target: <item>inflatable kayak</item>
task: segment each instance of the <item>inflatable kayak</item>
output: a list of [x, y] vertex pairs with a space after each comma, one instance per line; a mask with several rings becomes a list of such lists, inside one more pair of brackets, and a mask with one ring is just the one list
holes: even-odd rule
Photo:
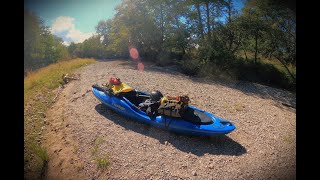
[[109, 108], [119, 114], [137, 121], [148, 124], [152, 126], [160, 128], [171, 131], [177, 133], [188, 135], [205, 136], [213, 136], [227, 134], [235, 130], [235, 125], [229, 121], [225, 120], [214, 115], [208, 112], [201, 110], [189, 105], [183, 116], [184, 117], [172, 117], [164, 115], [158, 115], [154, 117], [150, 116], [144, 111], [139, 109], [138, 104], [144, 101], [150, 94], [136, 89], [127, 93], [123, 93], [120, 95], [116, 95], [111, 93], [107, 93], [103, 88], [96, 86], [92, 86], [92, 92], [98, 100], [104, 104]]

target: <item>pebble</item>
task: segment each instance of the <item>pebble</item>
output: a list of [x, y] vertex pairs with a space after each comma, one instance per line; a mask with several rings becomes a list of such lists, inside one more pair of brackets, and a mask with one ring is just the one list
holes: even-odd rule
[[214, 169], [214, 165], [212, 164], [211, 163], [208, 167], [210, 168], [208, 169]]

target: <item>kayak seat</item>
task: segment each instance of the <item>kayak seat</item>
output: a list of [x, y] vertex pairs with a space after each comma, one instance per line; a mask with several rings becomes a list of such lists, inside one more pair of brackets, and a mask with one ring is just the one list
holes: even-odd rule
[[183, 114], [181, 118], [189, 122], [199, 125], [205, 125], [212, 124], [213, 122], [212, 118], [206, 114], [202, 111], [198, 111], [193, 109], [189, 107], [188, 107]]
[[144, 102], [146, 98], [138, 96], [137, 97], [137, 92], [134, 90], [132, 91], [119, 93], [119, 96], [125, 97], [128, 100], [133, 104], [138, 107], [140, 103]]
[[130, 92], [134, 90], [135, 89], [131, 87], [124, 83], [122, 83], [118, 85], [113, 85], [111, 88], [114, 94], [123, 93], [125, 93]]

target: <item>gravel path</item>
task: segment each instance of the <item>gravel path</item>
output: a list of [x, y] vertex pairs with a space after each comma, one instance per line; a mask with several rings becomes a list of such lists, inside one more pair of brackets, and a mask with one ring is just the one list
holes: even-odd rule
[[[66, 86], [55, 104], [48, 113], [45, 141], [50, 158], [47, 179], [296, 179], [296, 113], [294, 108], [284, 106], [283, 103], [295, 106], [295, 95], [288, 92], [252, 83], [222, 82], [192, 78], [179, 73], [146, 65], [144, 71], [137, 71], [135, 66], [125, 61], [115, 61], [99, 62], [85, 67], [79, 71], [81, 81], [73, 81]], [[225, 136], [208, 138], [201, 138], [177, 135], [127, 119], [109, 110], [98, 101], [90, 91], [92, 83], [102, 84], [113, 74], [121, 78], [121, 80], [131, 86], [144, 91], [159, 90], [164, 94], [176, 95], [181, 94], [187, 94], [191, 100], [191, 104], [199, 108], [213, 113], [234, 123], [238, 129]], [[96, 157], [108, 157], [110, 164], [106, 169], [97, 167]]]

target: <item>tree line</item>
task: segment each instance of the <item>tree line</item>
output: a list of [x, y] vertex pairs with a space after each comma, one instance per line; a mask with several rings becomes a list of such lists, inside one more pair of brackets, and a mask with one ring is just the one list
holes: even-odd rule
[[44, 21], [39, 18], [36, 14], [28, 10], [24, 10], [24, 72], [25, 76], [29, 71], [35, 70], [48, 65], [56, 62], [62, 59], [67, 59], [69, 56], [68, 48], [63, 45], [63, 40], [60, 38], [50, 33], [49, 27], [44, 25]]
[[88, 39], [81, 43], [71, 43], [68, 48], [69, 55], [73, 57], [90, 57], [102, 59], [115, 58], [129, 58], [129, 47], [136, 47], [143, 61], [151, 61], [163, 66], [170, 65], [177, 65], [188, 75], [221, 75], [242, 80], [254, 81], [292, 90], [295, 90], [296, 75], [295, 71], [296, 63], [296, 10], [283, 1], [269, 0], [250, 0], [244, 1], [244, 7], [240, 9], [236, 6], [236, 0], [123, 0], [121, 4], [115, 8], [117, 14], [111, 19], [101, 20], [96, 26], [96, 34]]
[[[295, 10], [282, 1], [268, 0], [246, 0], [243, 9], [236, 8], [234, 0], [124, 0], [116, 9], [116, 14], [114, 18], [100, 21], [96, 27], [96, 35], [80, 44], [71, 44], [69, 48], [72, 55], [76, 56], [102, 58], [113, 58], [128, 57], [128, 47], [136, 47], [144, 60], [155, 62], [160, 65], [174, 64], [178, 65], [187, 73], [191, 75], [212, 74], [225, 74], [240, 79], [256, 81], [289, 89], [295, 89], [296, 43], [296, 21]], [[273, 63], [280, 63], [281, 69], [261, 59], [272, 59]]]

